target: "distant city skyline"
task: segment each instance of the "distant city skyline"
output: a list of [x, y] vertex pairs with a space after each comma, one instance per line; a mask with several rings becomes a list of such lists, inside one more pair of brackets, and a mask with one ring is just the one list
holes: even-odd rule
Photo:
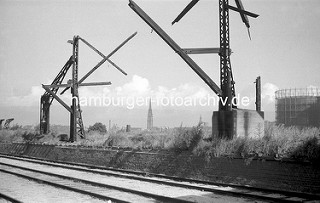
[[[25, 125], [39, 123], [39, 109], [40, 97], [44, 92], [40, 84], [50, 84], [71, 55], [72, 47], [67, 42], [75, 35], [79, 35], [95, 46], [105, 55], [109, 53], [131, 34], [137, 31], [138, 35], [111, 57], [112, 61], [127, 72], [129, 76], [124, 76], [109, 64], [102, 65], [96, 72], [88, 78], [88, 82], [111, 81], [113, 85], [106, 87], [80, 87], [80, 96], [87, 97], [101, 95], [131, 97], [153, 97], [157, 96], [201, 98], [205, 95], [215, 96], [207, 85], [162, 40], [159, 36], [128, 7], [128, 0], [87, 1], [33, 0], [35, 1], [3, 0], [0, 4], [0, 82], [0, 118], [15, 118], [14, 123]], [[254, 82], [257, 76], [262, 76], [262, 109], [265, 113], [266, 120], [274, 121], [275, 110], [274, 93], [277, 89], [292, 88], [319, 87], [320, 75], [318, 52], [320, 54], [320, 24], [316, 22], [320, 17], [320, 2], [316, 0], [269, 1], [265, 0], [250, 1], [243, 0], [244, 8], [260, 15], [257, 19], [250, 19], [252, 41], [249, 40], [246, 29], [237, 13], [230, 13], [230, 37], [232, 53], [231, 58], [236, 94], [250, 98], [250, 104], [244, 108], [254, 109], [255, 86]], [[135, 0], [181, 47], [219, 47], [218, 1], [202, 0], [178, 23], [171, 27], [172, 21], [188, 2], [184, 1]], [[110, 119], [121, 126], [130, 125], [145, 128], [147, 104], [136, 108], [86, 106], [82, 107], [84, 125], [89, 126], [99, 121], [107, 124]], [[211, 125], [212, 112], [217, 110], [217, 106], [198, 107], [162, 106], [153, 105], [154, 122], [159, 126], [177, 127], [182, 123], [187, 126], [197, 125], [201, 114], [203, 120]], [[215, 55], [192, 55], [193, 60], [219, 85], [219, 57]], [[93, 51], [80, 44], [79, 75], [83, 76], [87, 72], [101, 60]], [[69, 125], [69, 116], [67, 111], [55, 101], [51, 110], [51, 124]], [[71, 93], [66, 93], [62, 99], [69, 103]], [[65, 81], [71, 78], [68, 74]]]

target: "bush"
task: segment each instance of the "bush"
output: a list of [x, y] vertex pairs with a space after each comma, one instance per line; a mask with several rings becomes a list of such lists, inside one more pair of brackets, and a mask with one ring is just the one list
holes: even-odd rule
[[17, 124], [14, 124], [11, 128], [10, 126], [10, 130], [15, 130], [22, 129], [22, 126]]
[[203, 136], [202, 126], [200, 125], [196, 126], [191, 129], [183, 128], [181, 125], [180, 128], [174, 133], [174, 137], [172, 141], [172, 149], [176, 150], [177, 151], [185, 151], [189, 150], [191, 151], [196, 147]]
[[145, 149], [158, 150], [167, 149], [169, 146], [172, 139], [170, 138], [172, 137], [170, 132], [168, 131], [164, 132], [154, 131], [145, 131], [136, 135], [130, 136], [127, 137], [132, 141], [135, 149]]
[[93, 126], [89, 126], [88, 131], [88, 132], [93, 131], [100, 132], [98, 133], [103, 134], [107, 132], [106, 126], [103, 124], [99, 122], [95, 123]]
[[104, 146], [110, 146], [108, 147], [114, 146], [126, 148], [126, 147], [133, 148], [134, 146], [133, 142], [130, 140], [126, 134], [127, 133], [121, 132], [111, 132], [109, 136], [106, 140], [105, 139]]
[[[90, 126], [85, 140], [80, 139], [74, 144], [97, 147], [110, 146], [115, 146], [125, 148], [138, 149], [159, 150], [188, 151], [193, 153], [194, 155], [203, 156], [208, 160], [214, 157], [226, 156], [231, 157], [241, 157], [251, 159], [255, 157], [266, 157], [278, 159], [286, 158], [290, 158], [298, 160], [306, 160], [314, 162], [320, 162], [320, 128], [309, 128], [287, 127], [280, 125], [265, 125], [264, 137], [248, 138], [239, 137], [232, 140], [217, 139], [212, 138], [210, 128], [206, 128], [200, 125], [190, 128], [179, 126], [181, 128], [173, 129], [132, 132], [127, 133], [116, 127], [106, 134], [106, 127], [101, 123], [97, 123], [92, 126]], [[42, 137], [38, 133], [33, 126], [23, 127], [20, 126], [13, 130], [4, 129], [0, 131], [0, 142], [34, 142], [55, 144], [60, 143], [58, 134], [69, 132], [69, 126], [57, 126], [53, 125], [51, 128], [51, 133]]]
[[40, 133], [32, 132], [25, 131], [22, 135], [23, 141], [27, 143], [31, 143], [35, 142], [44, 137], [45, 136], [38, 134]]
[[308, 160], [314, 162], [319, 163], [320, 159], [320, 141], [319, 137], [311, 137], [309, 138], [303, 142], [303, 144], [298, 147], [298, 148], [294, 150], [291, 156], [296, 159], [303, 160]]
[[232, 140], [214, 139], [209, 141], [201, 140], [193, 152], [197, 155], [204, 155], [208, 161], [213, 157], [227, 156], [232, 157], [236, 156], [245, 158], [264, 157], [274, 158], [276, 159], [289, 158], [312, 161], [320, 159], [320, 129], [316, 128], [309, 128], [287, 127], [280, 125], [268, 125], [265, 129], [264, 137], [254, 138], [247, 138], [239, 137]]

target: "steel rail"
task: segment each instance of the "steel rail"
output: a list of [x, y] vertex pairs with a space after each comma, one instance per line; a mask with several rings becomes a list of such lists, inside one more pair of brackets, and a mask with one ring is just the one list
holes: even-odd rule
[[87, 191], [64, 185], [48, 181], [33, 177], [21, 174], [6, 170], [0, 168], [0, 172], [2, 172], [17, 176], [23, 178], [34, 181], [40, 183], [42, 183], [59, 188], [60, 188], [76, 192], [83, 194], [89, 195], [97, 198], [105, 200], [109, 200], [122, 203], [128, 203], [130, 202], [124, 201], [110, 197], [109, 197], [95, 193], [94, 193]]
[[13, 203], [22, 203], [22, 201], [20, 201], [12, 197], [2, 193], [0, 193], [0, 198], [4, 199]]
[[[50, 165], [55, 166], [59, 166], [53, 163], [72, 165], [76, 166], [102, 170], [107, 170], [111, 171], [124, 173], [137, 175], [144, 176], [162, 178], [182, 182], [186, 182], [199, 184], [203, 184], [217, 186], [228, 187], [232, 187], [238, 189], [253, 190], [258, 192], [273, 193], [278, 193], [289, 196], [294, 196], [304, 198], [316, 198], [320, 199], [320, 195], [309, 193], [305, 193], [289, 191], [272, 189], [255, 187], [249, 186], [238, 185], [225, 183], [221, 183], [208, 181], [196, 180], [197, 179], [182, 178], [175, 176], [170, 176], [161, 174], [157, 174], [145, 172], [129, 170], [112, 168], [113, 167], [105, 167], [93, 165], [79, 163], [71, 162], [55, 161], [33, 157], [23, 156], [4, 155], [2, 156], [1, 154], [0, 152], [0, 157], [6, 157], [6, 156], [13, 157], [18, 160], [22, 160], [27, 162], [31, 162]], [[203, 187], [198, 187], [198, 189], [203, 190]], [[96, 172], [99, 173], [106, 173], [108, 176], [107, 172]], [[22, 159], [25, 158], [34, 160], [28, 160]], [[156, 180], [150, 179], [150, 181], [158, 181]], [[193, 186], [189, 187], [194, 187], [193, 190], [197, 188]], [[84, 171], [87, 169], [79, 169]], [[33, 161], [37, 159], [39, 161]], [[133, 177], [134, 180], [137, 177]], [[171, 184], [176, 184], [175, 182]], [[18, 157], [22, 157], [21, 159]], [[91, 173], [90, 169], [88, 169]], [[52, 163], [45, 163], [50, 162]], [[61, 166], [64, 167], [66, 166]]]
[[[216, 183], [205, 181], [195, 180], [163, 175], [135, 171], [103, 167], [99, 167], [85, 164], [79, 164], [67, 162], [50, 161], [48, 162], [52, 162], [47, 164], [48, 160], [45, 160], [37, 158], [32, 158], [33, 160], [28, 160], [15, 157], [11, 157], [14, 159], [33, 163], [42, 164], [76, 170], [93, 173], [118, 177], [132, 179], [160, 184], [164, 184], [172, 186], [180, 187], [199, 190], [227, 195], [237, 196], [259, 199], [275, 201], [292, 202], [292, 200], [285, 200], [291, 197], [296, 197], [306, 199], [320, 199], [320, 196], [315, 194], [304, 193], [288, 191], [269, 189], [252, 187], [221, 183]], [[168, 179], [176, 181], [183, 181], [192, 183], [203, 184], [226, 187], [230, 187], [241, 190], [247, 190], [245, 191], [228, 191], [192, 185], [181, 183], [164, 181], [162, 180], [157, 180], [145, 177], [131, 176], [103, 171], [93, 171], [89, 169], [80, 168], [76, 168], [74, 166], [87, 167], [94, 169], [107, 170], [112, 171], [132, 174], [139, 175]], [[269, 197], [270, 194], [279, 194], [287, 197], [281, 198]], [[266, 194], [248, 194], [251, 192], [255, 192], [268, 193]], [[66, 166], [54, 164], [55, 163], [73, 165], [73, 166]], [[0, 155], [0, 157], [8, 157], [4, 156]], [[23, 157], [26, 158], [30, 157]]]
[[[168, 202], [186, 203], [190, 203], [193, 201], [188, 201], [170, 197], [163, 196], [135, 190], [120, 187], [107, 184], [103, 183], [100, 183], [96, 182], [68, 176], [47, 172], [29, 168], [0, 162], [0, 165], [4, 165], [9, 167], [16, 168], [23, 170], [30, 171], [36, 173], [44, 174], [45, 175], [52, 176], [77, 182], [80, 182], [85, 184], [89, 184], [93, 186], [101, 187], [120, 191], [137, 195], [145, 197], [154, 198], [152, 199]], [[0, 171], [6, 172], [5, 171], [7, 170], [0, 169]], [[111, 201], [110, 197], [106, 197], [109, 198]], [[48, 182], [50, 181], [46, 181], [44, 182]]]

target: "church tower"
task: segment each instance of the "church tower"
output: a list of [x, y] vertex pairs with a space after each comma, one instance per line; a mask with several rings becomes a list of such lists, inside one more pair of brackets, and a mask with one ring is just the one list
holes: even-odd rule
[[153, 128], [153, 116], [151, 104], [151, 98], [149, 102], [149, 107], [147, 121], [147, 129], [150, 130]]

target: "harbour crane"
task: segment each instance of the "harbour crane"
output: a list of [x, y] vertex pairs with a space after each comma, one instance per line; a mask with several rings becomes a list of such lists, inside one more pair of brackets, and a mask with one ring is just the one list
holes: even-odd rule
[[[107, 61], [111, 64], [123, 74], [127, 76], [127, 73], [109, 59], [115, 53], [138, 33], [136, 31], [124, 41], [109, 54], [106, 56], [88, 42], [79, 36], [74, 36], [72, 40], [67, 41], [73, 45], [73, 52], [71, 56], [50, 85], [41, 85], [45, 89], [45, 93], [41, 96], [40, 105], [40, 134], [47, 134], [50, 130], [50, 107], [54, 99], [58, 101], [63, 107], [70, 112], [70, 136], [69, 141], [72, 142], [76, 141], [78, 137], [85, 138], [84, 128], [79, 100], [79, 96], [78, 89], [81, 86], [89, 86], [106, 85], [110, 85], [112, 82], [98, 82], [84, 83], [85, 79], [89, 76], [104, 63]], [[81, 41], [90, 48], [103, 58], [103, 59], [86, 74], [80, 79], [78, 75], [79, 47], [79, 41]], [[71, 89], [72, 102], [71, 106], [65, 103], [57, 94], [60, 87], [66, 88], [59, 94], [62, 94], [69, 89]], [[72, 69], [72, 78], [67, 83], [63, 84], [62, 83], [67, 73], [70, 68]]]
[[[194, 71], [213, 91], [216, 94], [220, 97], [218, 125], [219, 125], [219, 134], [223, 137], [230, 137], [233, 133], [232, 125], [233, 122], [231, 112], [238, 107], [232, 102], [235, 97], [235, 83], [233, 78], [230, 59], [231, 51], [230, 45], [229, 18], [229, 9], [239, 13], [243, 22], [248, 30], [249, 38], [251, 39], [249, 30], [250, 26], [248, 16], [255, 18], [259, 15], [244, 10], [241, 0], [235, 0], [236, 7], [230, 5], [228, 0], [219, 0], [219, 16], [220, 30], [219, 34], [220, 38], [220, 47], [216, 48], [181, 48], [167, 33], [144, 12], [133, 0], [129, 0], [129, 7], [135, 12], [164, 40]], [[187, 55], [192, 54], [212, 54], [212, 53], [220, 55], [220, 87]], [[183, 10], [172, 23], [172, 25], [180, 21], [185, 14], [200, 1], [198, 0], [192, 0]]]

